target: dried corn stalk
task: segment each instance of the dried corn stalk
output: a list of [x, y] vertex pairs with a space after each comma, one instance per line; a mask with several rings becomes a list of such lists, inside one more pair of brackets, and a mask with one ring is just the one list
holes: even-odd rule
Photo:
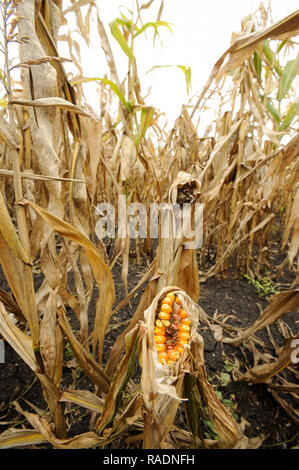
[[[144, 314], [144, 322], [143, 327], [145, 331], [141, 341], [140, 356], [140, 361], [142, 369], [141, 384], [145, 410], [144, 415], [144, 448], [165, 448], [168, 434], [172, 427], [180, 402], [185, 401], [189, 404], [196, 405], [186, 410], [189, 422], [194, 438], [195, 447], [205, 447], [206, 443], [202, 437], [202, 433], [197, 434], [191, 422], [198, 422], [198, 412], [202, 413], [205, 408], [219, 436], [218, 447], [234, 447], [238, 439], [237, 425], [230, 413], [218, 399], [212, 387], [208, 382], [204, 364], [203, 351], [203, 339], [197, 332], [199, 320], [204, 320], [204, 313], [185, 292], [176, 287], [168, 286], [160, 291]], [[161, 310], [161, 305], [165, 305], [164, 299], [172, 297], [170, 293], [179, 298], [182, 308], [187, 312], [188, 318], [191, 322], [189, 337], [176, 360], [162, 360], [157, 349], [158, 344], [155, 339], [155, 327]], [[194, 380], [193, 388], [188, 386], [189, 379]], [[180, 341], [179, 332], [175, 341], [177, 345]], [[196, 389], [198, 392], [195, 401], [193, 396]], [[170, 317], [170, 322], [175, 325], [175, 320]], [[196, 355], [194, 355], [193, 345], [196, 345]]]

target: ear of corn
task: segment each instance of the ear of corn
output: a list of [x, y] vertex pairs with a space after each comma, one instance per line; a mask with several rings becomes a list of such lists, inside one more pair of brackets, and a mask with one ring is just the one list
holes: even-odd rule
[[[140, 345], [140, 362], [142, 369], [141, 382], [142, 397], [144, 408], [144, 425], [145, 433], [144, 448], [168, 448], [169, 442], [166, 442], [178, 411], [180, 403], [185, 403], [186, 417], [194, 438], [195, 447], [203, 447], [207, 444], [202, 427], [202, 417], [209, 419], [219, 439], [210, 445], [219, 448], [230, 448], [234, 446], [238, 438], [239, 429], [230, 412], [219, 400], [208, 379], [205, 367], [204, 352], [204, 340], [198, 332], [199, 321], [205, 323], [207, 319], [203, 310], [182, 290], [173, 285], [163, 288], [144, 312], [143, 334]], [[168, 313], [169, 319], [166, 327], [160, 316], [160, 312]], [[171, 309], [166, 312], [163, 305], [168, 305]]]
[[191, 320], [182, 305], [182, 300], [179, 295], [173, 292], [169, 292], [162, 300], [155, 320], [154, 337], [159, 360], [161, 364], [171, 365], [178, 361], [185, 347], [189, 342], [191, 326]]

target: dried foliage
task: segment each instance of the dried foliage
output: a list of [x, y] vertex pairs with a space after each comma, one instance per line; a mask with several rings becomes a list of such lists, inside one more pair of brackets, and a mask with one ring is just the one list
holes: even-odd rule
[[[0, 334], [35, 373], [40, 382], [48, 409], [46, 418], [39, 409], [29, 413], [15, 402], [16, 411], [24, 416], [33, 429], [9, 429], [0, 435], [0, 448], [21, 446], [47, 442], [60, 449], [100, 447], [126, 439], [127, 445], [149, 448], [226, 447], [257, 447], [261, 442], [247, 441], [228, 410], [219, 400], [207, 378], [204, 354], [204, 340], [193, 327], [190, 345], [173, 369], [161, 366], [158, 372], [153, 356], [152, 317], [161, 295], [174, 289], [181, 293], [195, 325], [200, 321], [212, 325], [197, 303], [200, 293], [199, 281], [232, 271], [260, 277], [269, 260], [273, 233], [279, 233], [279, 248], [287, 254], [280, 270], [288, 266], [297, 276], [292, 290], [274, 296], [256, 324], [234, 337], [217, 336], [218, 340], [238, 346], [290, 311], [298, 311], [299, 210], [298, 103], [294, 88], [299, 61], [293, 38], [298, 32], [299, 16], [298, 11], [273, 25], [268, 25], [263, 7], [259, 10], [264, 24], [257, 26], [258, 17], [251, 17], [242, 23], [242, 30], [215, 65], [206, 86], [182, 111], [170, 132], [161, 126], [162, 116], [144, 101], [137, 69], [138, 61], [134, 54], [134, 42], [148, 29], [171, 28], [161, 19], [163, 0], [156, 21], [142, 24], [142, 10], [151, 6], [151, 2], [138, 6], [138, 19], [122, 16], [110, 23], [110, 33], [128, 60], [128, 79], [121, 81], [106, 29], [95, 1], [76, 1], [66, 8], [63, 1], [5, 0], [1, 3], [3, 69], [0, 73], [3, 89], [0, 117], [0, 263], [10, 291], [0, 291]], [[129, 293], [127, 282], [131, 239], [117, 227], [114, 242], [102, 240], [96, 227], [100, 216], [95, 208], [101, 203], [109, 203], [120, 212], [120, 196], [128, 203], [141, 203], [148, 209], [153, 202], [204, 204], [203, 245], [199, 250], [187, 249], [185, 236], [164, 238], [160, 235], [155, 248], [149, 232], [144, 239], [137, 237], [134, 241], [138, 264], [149, 253], [154, 253], [153, 261], [136, 287]], [[276, 359], [257, 365], [238, 378], [252, 383], [267, 382], [273, 395], [296, 421], [299, 416], [279, 396], [280, 390], [298, 394], [298, 385], [290, 383], [272, 383], [270, 379], [286, 367], [298, 378], [298, 373], [290, 362], [291, 341], [299, 338], [297, 333], [288, 337]], [[72, 14], [82, 38], [89, 44], [91, 19], [96, 21], [100, 42], [107, 59], [109, 77], [84, 77], [80, 64], [80, 46], [72, 34], [59, 36], [59, 26], [67, 23]], [[146, 283], [146, 287], [128, 325], [119, 336], [107, 357], [102, 357], [110, 319]], [[90, 380], [92, 390], [63, 389], [63, 377], [67, 344], [83, 372]], [[70, 402], [93, 411], [90, 432], [73, 437], [68, 436], [66, 407]], [[126, 295], [116, 307], [112, 267], [120, 259]], [[100, 116], [84, 101], [84, 87], [96, 83], [99, 94]], [[176, 428], [175, 419], [181, 401], [185, 407], [189, 431]], [[203, 117], [210, 106], [211, 99], [218, 113], [206, 129], [201, 129]], [[208, 418], [218, 438], [213, 441], [204, 438], [201, 425]], [[10, 46], [15, 43], [19, 48], [18, 63], [10, 63]], [[142, 371], [141, 381], [132, 379], [138, 355]], [[60, 40], [68, 46], [70, 59], [58, 55]], [[96, 312], [89, 312], [93, 291], [97, 293]], [[34, 283], [36, 269], [43, 281], [37, 289]], [[191, 86], [188, 68], [182, 68], [187, 86]], [[66, 71], [70, 60], [77, 69], [76, 75]], [[174, 222], [170, 217], [167, 222], [170, 233], [174, 233]], [[212, 253], [214, 257], [207, 267], [207, 256]], [[202, 268], [199, 274], [197, 254]]]

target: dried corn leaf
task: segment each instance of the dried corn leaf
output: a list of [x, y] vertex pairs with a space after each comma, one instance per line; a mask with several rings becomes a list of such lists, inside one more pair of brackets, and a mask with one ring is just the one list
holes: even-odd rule
[[18, 319], [24, 320], [23, 314], [18, 305], [11, 295], [6, 292], [0, 288], [0, 300], [4, 305], [8, 311], [16, 315], [20, 318]]
[[81, 8], [82, 6], [87, 5], [91, 3], [91, 0], [78, 0], [70, 6], [64, 10], [62, 12], [63, 15], [65, 15], [70, 12], [75, 11]]
[[47, 221], [59, 234], [77, 243], [84, 248], [99, 288], [99, 296], [97, 300], [97, 307], [93, 335], [93, 348], [95, 353], [97, 344], [99, 348], [99, 356], [101, 357], [103, 348], [104, 338], [107, 326], [109, 322], [112, 310], [112, 306], [115, 300], [115, 292], [113, 278], [110, 269], [103, 260], [101, 254], [89, 239], [81, 232], [73, 226], [33, 203], [29, 201], [26, 201], [35, 211], [41, 215], [43, 219]]
[[61, 395], [59, 401], [64, 402], [71, 402], [83, 407], [89, 409], [98, 413], [102, 413], [104, 404], [102, 399], [101, 399], [96, 395], [88, 390], [64, 390]]
[[50, 397], [58, 397], [58, 390], [51, 380], [48, 379], [40, 370], [36, 361], [36, 357], [34, 353], [33, 342], [31, 337], [23, 332], [10, 320], [3, 304], [0, 301], [0, 333], [16, 352], [32, 370], [37, 376], [49, 394]]
[[219, 81], [222, 75], [229, 72], [242, 64], [253, 55], [253, 54], [264, 40], [268, 38], [277, 39], [286, 39], [290, 37], [295, 36], [299, 33], [298, 19], [299, 15], [298, 10], [274, 24], [259, 31], [256, 31], [241, 38], [234, 42], [232, 46], [218, 59], [213, 68], [207, 83], [204, 87], [192, 112], [191, 118], [198, 107], [203, 97], [206, 93], [215, 78]]
[[123, 391], [127, 384], [129, 379], [133, 373], [137, 351], [137, 346], [139, 339], [139, 325], [136, 325], [134, 329], [126, 335], [126, 351], [117, 368], [112, 379], [110, 388], [105, 400], [103, 412], [96, 425], [97, 432], [101, 434], [105, 428], [113, 419], [121, 403], [121, 396]]
[[73, 113], [88, 117], [94, 120], [95, 119], [94, 115], [90, 114], [79, 106], [71, 103], [63, 98], [57, 97], [43, 97], [45, 98], [40, 98], [33, 100], [11, 100], [9, 104], [19, 105], [24, 106], [29, 106], [41, 108], [56, 107], [69, 112], [73, 112]]
[[270, 300], [269, 304], [266, 309], [262, 312], [260, 316], [253, 326], [243, 331], [241, 335], [234, 338], [229, 338], [227, 337], [222, 339], [223, 342], [232, 344], [238, 346], [246, 339], [257, 331], [273, 323], [285, 314], [290, 312], [294, 310], [298, 310], [299, 302], [299, 289], [281, 292], [272, 296]]
[[34, 65], [39, 65], [44, 63], [59, 62], [63, 62], [68, 61], [66, 62], [71, 62], [71, 60], [67, 58], [58, 57], [54, 56], [46, 56], [38, 59], [26, 60], [28, 61], [18, 63], [10, 68], [10, 71], [15, 68], [26, 67], [24, 68], [29, 68]]
[[46, 440], [53, 445], [56, 449], [78, 449], [91, 448], [96, 447], [99, 443], [99, 438], [96, 434], [92, 432], [88, 432], [66, 439], [58, 439], [52, 430], [50, 425], [46, 419], [42, 418], [35, 414], [24, 411], [17, 402], [13, 402], [17, 411], [26, 417], [26, 418], [36, 431], [38, 431], [43, 437]]
[[139, 429], [141, 429], [142, 423], [142, 397], [137, 393], [130, 401], [123, 411], [117, 414], [117, 418], [115, 418], [112, 427], [105, 430], [103, 434], [103, 441], [105, 445], [106, 445], [118, 438], [123, 440], [123, 436], [126, 430], [131, 427], [135, 425]]
[[31, 264], [29, 257], [21, 243], [14, 226], [10, 217], [1, 190], [0, 192], [0, 211], [1, 215], [0, 224], [0, 230], [8, 245], [14, 254], [20, 258], [23, 262], [27, 264]]
[[299, 424], [299, 414], [298, 409], [296, 409], [290, 405], [287, 401], [282, 399], [282, 398], [276, 391], [269, 389], [269, 390], [273, 397], [285, 411], [292, 419], [295, 423]]
[[16, 429], [12, 428], [7, 430], [0, 434], [0, 449], [14, 448], [43, 443], [47, 441], [41, 433], [35, 430], [27, 429]]
[[69, 323], [65, 314], [61, 308], [58, 312], [59, 319], [59, 323], [67, 337], [74, 354], [79, 364], [90, 379], [94, 383], [98, 386], [100, 390], [106, 393], [109, 388], [109, 379], [104, 372], [100, 366], [92, 357], [89, 353], [82, 345], [77, 339]]
[[191, 353], [193, 362], [191, 368], [191, 373], [197, 373], [197, 385], [202, 403], [202, 405], [207, 407], [209, 417], [212, 423], [213, 428], [219, 438], [217, 447], [224, 448], [233, 448], [236, 444], [241, 435], [241, 433], [237, 423], [229, 410], [218, 398], [213, 387], [208, 380], [207, 374], [205, 369], [204, 360], [204, 342], [202, 337], [197, 334], [194, 339], [191, 349]]
[[32, 336], [33, 346], [38, 356], [38, 333], [39, 329], [37, 316], [36, 313], [36, 305], [33, 286], [33, 281], [30, 275], [31, 273], [26, 272], [26, 268], [31, 268], [22, 262], [19, 257], [15, 256], [15, 255], [7, 244], [0, 230], [0, 261], [3, 272], [16, 301], [21, 310], [24, 317], [25, 317], [29, 324]]
[[249, 58], [257, 48], [261, 42], [268, 38], [277, 39], [287, 39], [298, 34], [299, 34], [299, 13], [296, 11], [279, 21], [259, 31], [250, 34], [236, 41], [228, 50], [225, 55], [229, 54], [229, 59], [227, 62], [218, 73], [223, 74], [235, 68]]
[[244, 380], [248, 381], [252, 383], [257, 383], [266, 382], [273, 376], [277, 374], [291, 363], [291, 356], [294, 349], [292, 346], [292, 342], [297, 339], [299, 339], [299, 335], [288, 338], [285, 342], [278, 355], [277, 359], [269, 363], [256, 365], [256, 366], [246, 371], [246, 373], [240, 376], [239, 380]]
[[[37, 180], [42, 181], [57, 181], [79, 183], [87, 184], [88, 183], [84, 180], [80, 179], [65, 178], [57, 176], [52, 176], [36, 174], [31, 172], [21, 172], [21, 174], [20, 175], [22, 179]], [[11, 170], [4, 169], [0, 169], [0, 175], [7, 176], [13, 176], [14, 172]]]
[[0, 333], [11, 346], [30, 368], [35, 372], [36, 372], [38, 368], [33, 351], [33, 346], [31, 337], [22, 332], [9, 318], [9, 317], [2, 302], [0, 302]]
[[260, 447], [265, 439], [266, 439], [266, 436], [262, 435], [250, 438], [245, 435], [244, 432], [246, 428], [249, 424], [243, 417], [241, 417], [240, 430], [241, 428], [242, 435], [235, 446], [234, 445], [234, 449], [256, 449]]

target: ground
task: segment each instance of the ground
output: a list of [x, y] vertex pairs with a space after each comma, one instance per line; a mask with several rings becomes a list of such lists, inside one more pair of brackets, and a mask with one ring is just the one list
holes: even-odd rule
[[[236, 420], [243, 423], [245, 435], [249, 438], [264, 436], [259, 448], [293, 448], [299, 445], [299, 426], [274, 398], [266, 384], [252, 385], [246, 382], [237, 380], [236, 367], [239, 372], [244, 372], [253, 365], [253, 358], [250, 348], [233, 346], [216, 341], [213, 332], [205, 325], [200, 325], [200, 332], [204, 339], [205, 347], [205, 361], [207, 373], [219, 396], [232, 410]], [[241, 275], [222, 278], [212, 277], [201, 283], [199, 304], [209, 317], [227, 326], [226, 336], [230, 331], [230, 327], [247, 327], [253, 324], [268, 302], [267, 297], [258, 292], [257, 288]], [[6, 343], [5, 348], [5, 363], [0, 365], [0, 433], [11, 426], [19, 427], [23, 425], [29, 427], [24, 418], [17, 414], [12, 401], [17, 400], [25, 409], [31, 403], [42, 410], [46, 407], [41, 392], [40, 385], [29, 368]], [[118, 333], [127, 323], [138, 303], [143, 288], [132, 300], [131, 304], [124, 307], [113, 317], [105, 344], [105, 355], [110, 350]], [[89, 431], [90, 413], [78, 407], [69, 417], [69, 431], [71, 435]], [[70, 369], [65, 371], [66, 378], [64, 384], [65, 388], [75, 380], [78, 388], [89, 388], [89, 383], [79, 370]], [[145, 264], [138, 266], [133, 256], [129, 271], [129, 290], [133, 288], [144, 272]], [[124, 292], [120, 274], [120, 265], [116, 264], [113, 270], [118, 302], [123, 298]], [[290, 289], [294, 278], [291, 273], [285, 272], [282, 278], [276, 280], [275, 289], [280, 290]], [[262, 331], [256, 334], [269, 353], [275, 355], [274, 347], [269, 338], [269, 331]], [[272, 338], [276, 345], [282, 345], [283, 337], [278, 327], [274, 325], [270, 327]], [[292, 329], [296, 327], [296, 314], [291, 312], [283, 319]], [[206, 437], [213, 437], [213, 431], [206, 428]], [[0, 287], [5, 288], [5, 280], [2, 279]]]

